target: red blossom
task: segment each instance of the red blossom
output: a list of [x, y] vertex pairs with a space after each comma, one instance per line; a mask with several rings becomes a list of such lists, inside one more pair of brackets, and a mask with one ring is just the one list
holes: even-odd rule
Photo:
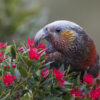
[[43, 50], [39, 52], [37, 49], [38, 48], [30, 48], [29, 55], [29, 57], [32, 61], [33, 59], [38, 60], [39, 59], [41, 55], [46, 49]]
[[15, 68], [16, 68], [16, 64], [13, 64], [12, 67]]
[[94, 81], [93, 76], [89, 74], [86, 74], [83, 80], [85, 80], [83, 81], [89, 84], [92, 84]]
[[39, 43], [38, 47], [36, 48], [39, 49], [46, 49], [45, 45], [43, 43]]
[[58, 81], [64, 78], [64, 72], [61, 72], [61, 70], [57, 69], [54, 68], [53, 71], [53, 76], [56, 75], [56, 80], [58, 80]]
[[100, 87], [99, 87], [95, 89], [90, 91], [89, 96], [91, 100], [97, 100], [100, 96]]
[[14, 79], [15, 81], [16, 76], [12, 76], [12, 74], [11, 73], [8, 73], [4, 74], [3, 80], [5, 85], [15, 84], [14, 83]]
[[64, 80], [65, 73], [60, 70], [61, 69], [55, 69], [54, 67], [52, 75], [54, 76], [55, 74], [56, 78], [57, 82], [58, 80], [58, 85], [62, 87], [64, 87], [65, 78]]
[[45, 80], [46, 79], [48, 74], [49, 74], [50, 70], [49, 70], [46, 68], [41, 71], [41, 75], [44, 76]]
[[24, 52], [23, 48], [18, 48], [17, 50], [23, 53]]
[[29, 56], [31, 60], [34, 59], [38, 60], [40, 56], [40, 55], [35, 47], [34, 49], [32, 48], [30, 48], [29, 55]]
[[31, 61], [33, 59], [38, 60], [40, 58], [41, 54], [41, 53], [38, 52], [36, 48], [32, 49], [34, 48], [30, 48], [29, 54]]
[[1, 48], [6, 48], [6, 45], [5, 44], [1, 42], [0, 45]]
[[3, 51], [0, 51], [0, 62], [4, 61], [5, 59], [5, 57], [3, 57]]
[[28, 44], [30, 47], [31, 49], [34, 45], [34, 38], [28, 38]]
[[0, 57], [3, 56], [3, 51], [0, 51]]
[[59, 86], [64, 87], [65, 79], [61, 79], [59, 82]]
[[79, 89], [72, 89], [71, 92], [72, 95], [75, 95], [75, 97], [84, 98], [84, 95], [83, 95], [81, 90]]

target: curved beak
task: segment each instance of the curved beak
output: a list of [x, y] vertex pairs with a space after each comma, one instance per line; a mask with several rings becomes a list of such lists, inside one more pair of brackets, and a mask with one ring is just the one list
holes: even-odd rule
[[47, 33], [42, 29], [36, 33], [34, 40], [35, 45], [38, 46], [38, 44], [39, 44], [41, 40], [45, 39], [47, 37]]
[[44, 28], [42, 29], [36, 33], [34, 40], [35, 45], [38, 46], [41, 40], [45, 39], [49, 42], [47, 50], [48, 53], [54, 52], [55, 50], [55, 48], [53, 46], [51, 41], [49, 37], [49, 32], [45, 29], [47, 28]]

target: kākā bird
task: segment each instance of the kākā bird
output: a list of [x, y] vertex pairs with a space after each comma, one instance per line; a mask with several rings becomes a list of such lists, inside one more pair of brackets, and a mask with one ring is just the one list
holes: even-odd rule
[[99, 56], [98, 56], [94, 42], [83, 29], [83, 28], [73, 22], [68, 21], [64, 20], [60, 20], [62, 21], [56, 21], [51, 23], [47, 25], [38, 32], [37, 33], [35, 37], [35, 43], [37, 47], [40, 41], [40, 40], [45, 39], [47, 40], [49, 44], [48, 45], [47, 51], [49, 54], [49, 56], [45, 59], [45, 63], [50, 62], [48, 61], [52, 62], [53, 60], [53, 64], [54, 64], [56, 68], [57, 66], [55, 65], [60, 64], [64, 64], [65, 70], [70, 64], [71, 68], [71, 71], [82, 72], [86, 71], [90, 74], [91, 74], [95, 77], [99, 74], [100, 68]]

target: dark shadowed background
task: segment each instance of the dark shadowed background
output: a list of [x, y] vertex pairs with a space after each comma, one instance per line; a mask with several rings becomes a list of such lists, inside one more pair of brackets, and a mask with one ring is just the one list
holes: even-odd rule
[[34, 36], [37, 31], [45, 25], [53, 21], [58, 20], [69, 20], [74, 22], [78, 24], [83, 27], [86, 32], [90, 35], [95, 42], [96, 44], [97, 49], [100, 55], [100, 45], [99, 47], [100, 38], [99, 40], [100, 34], [100, 0], [0, 0], [0, 40], [9, 42], [13, 40], [19, 41], [23, 40], [27, 40], [27, 36], [28, 37]]

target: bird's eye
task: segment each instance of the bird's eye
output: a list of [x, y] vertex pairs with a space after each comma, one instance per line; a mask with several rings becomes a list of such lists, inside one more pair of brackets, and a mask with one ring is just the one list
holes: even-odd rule
[[56, 28], [56, 32], [58, 33], [61, 32], [61, 28]]
[[45, 31], [48, 31], [48, 28], [46, 26]]

